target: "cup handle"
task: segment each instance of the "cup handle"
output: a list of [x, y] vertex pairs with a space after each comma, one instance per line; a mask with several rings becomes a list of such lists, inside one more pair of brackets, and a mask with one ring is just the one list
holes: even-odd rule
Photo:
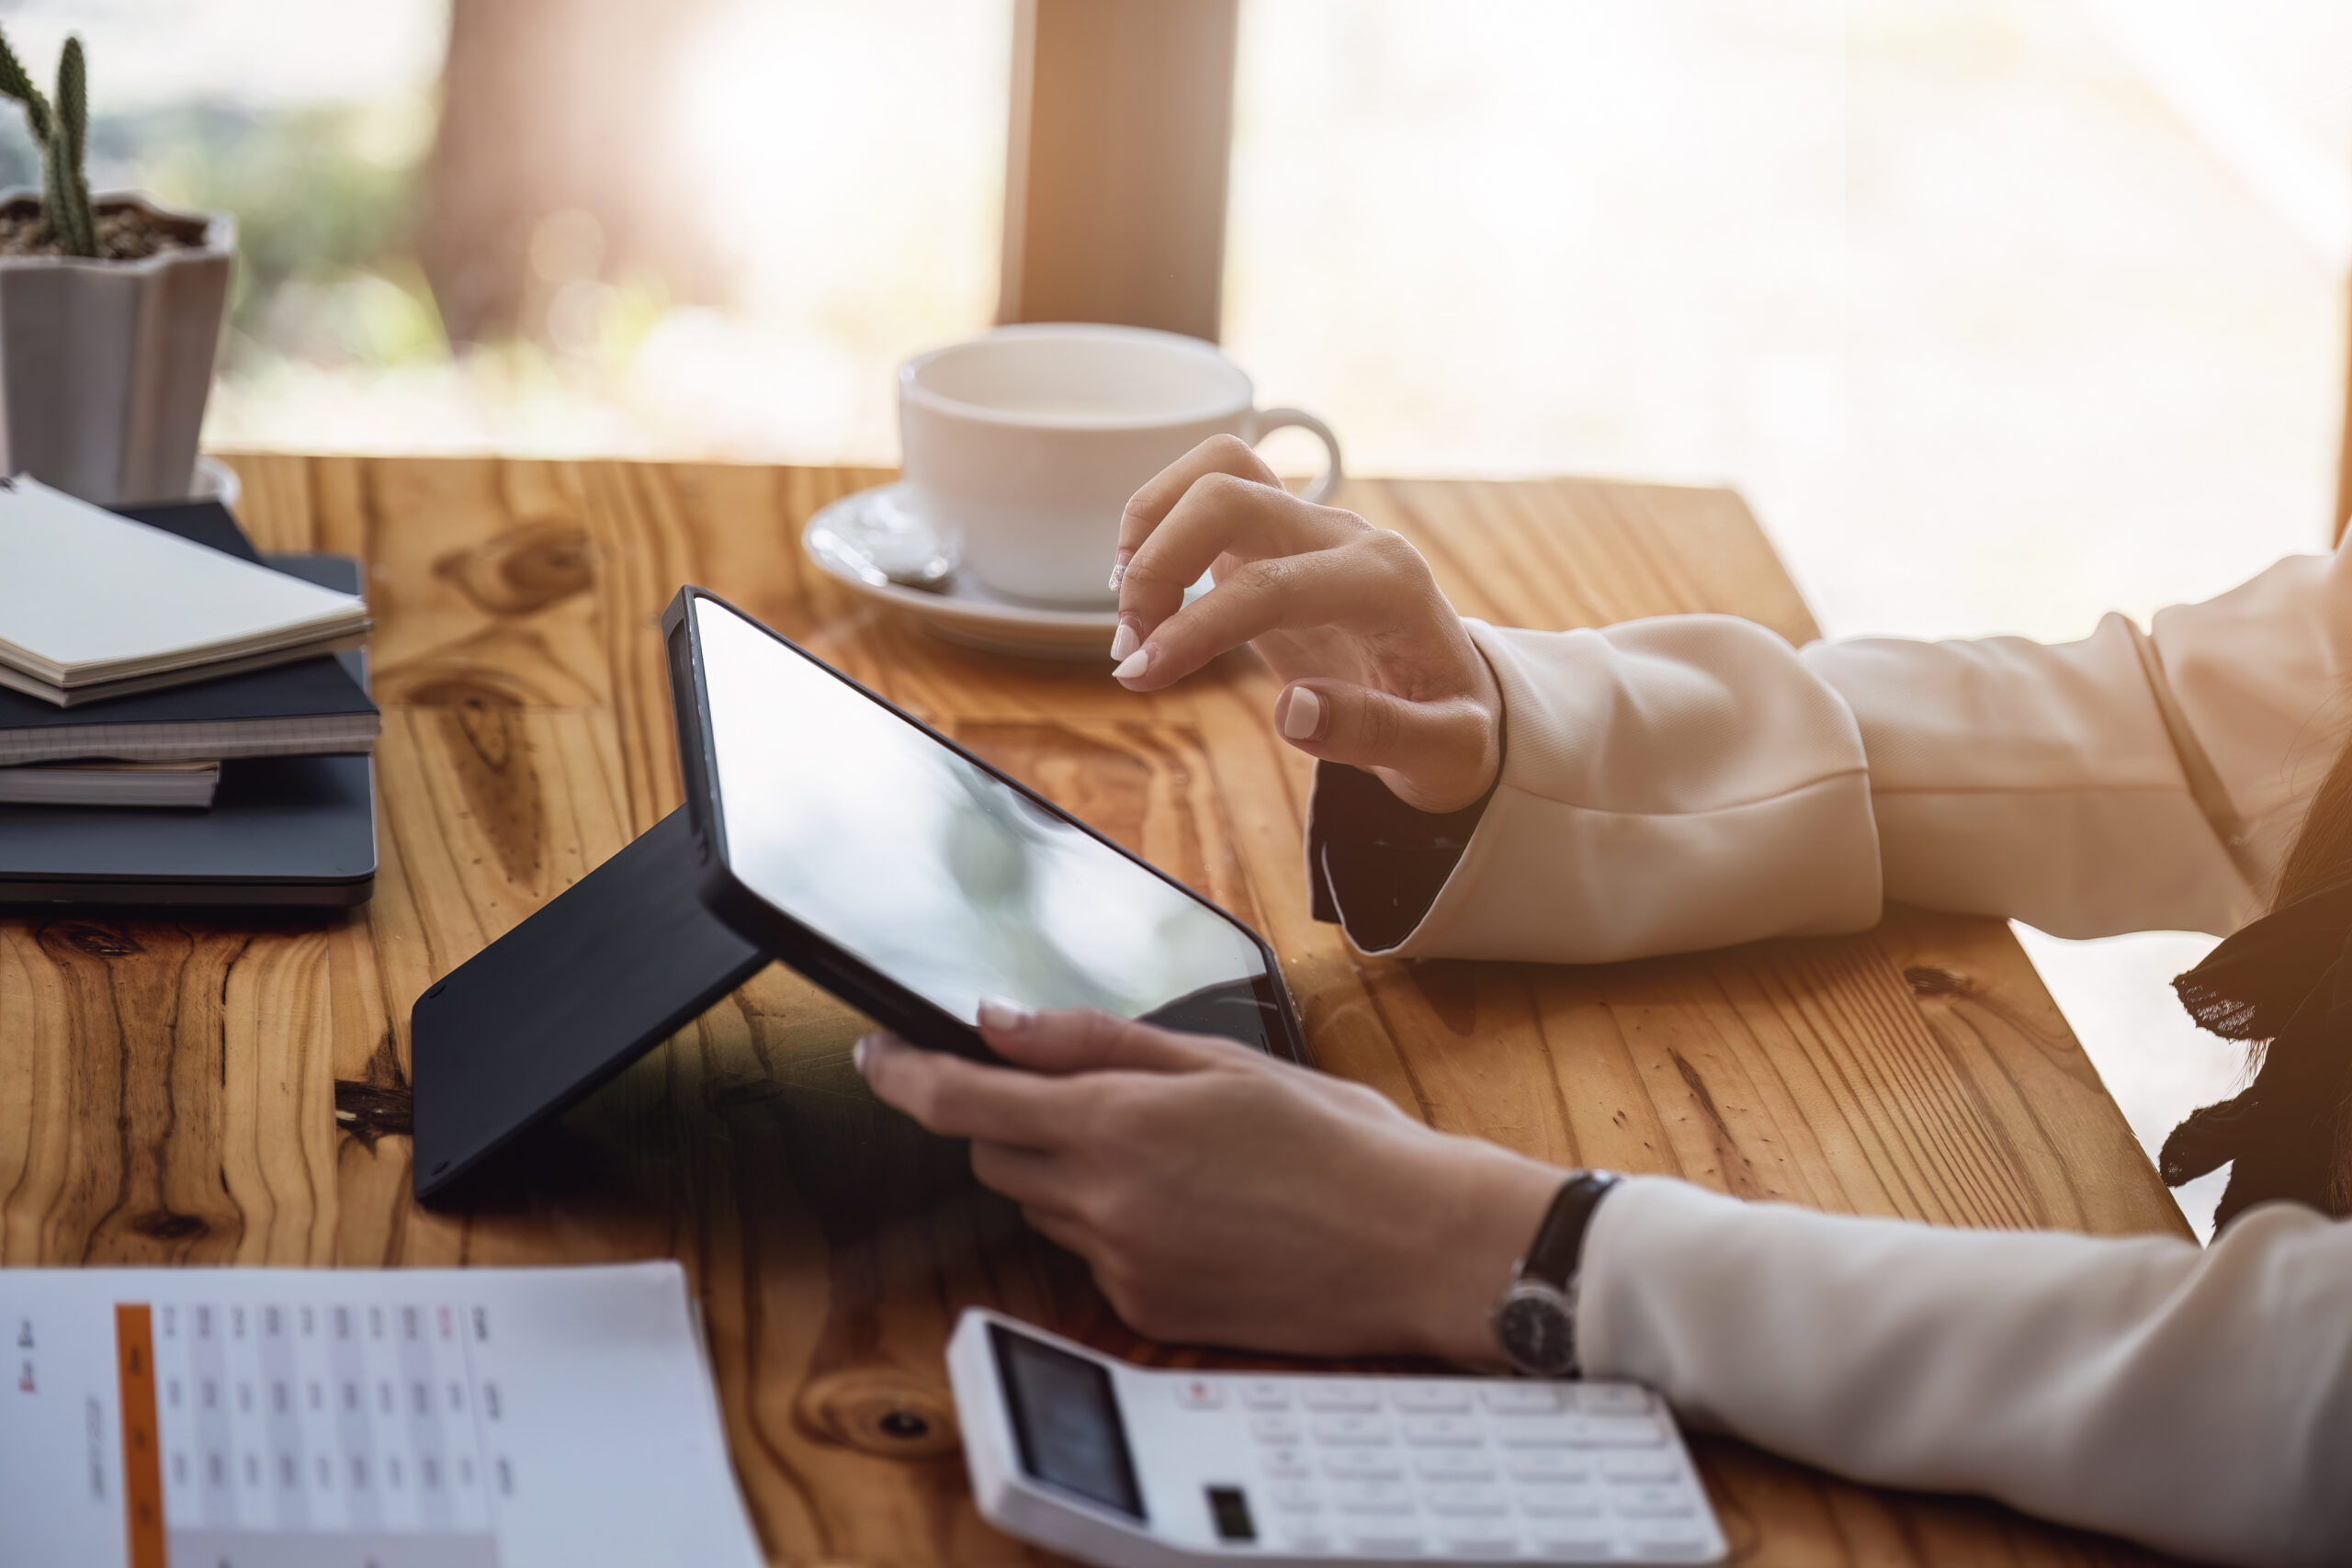
[[1318, 438], [1326, 448], [1329, 462], [1325, 473], [1309, 487], [1303, 499], [1317, 505], [1326, 502], [1337, 491], [1344, 477], [1340, 446], [1332, 431], [1317, 416], [1294, 407], [1252, 411], [1248, 441], [1253, 446], [1274, 430], [1286, 427], [1304, 428]]

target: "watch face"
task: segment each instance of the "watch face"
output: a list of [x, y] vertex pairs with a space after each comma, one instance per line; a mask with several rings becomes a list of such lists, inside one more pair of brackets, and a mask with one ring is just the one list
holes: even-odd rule
[[1567, 1303], [1560, 1293], [1550, 1289], [1521, 1285], [1504, 1299], [1495, 1313], [1494, 1326], [1500, 1347], [1519, 1369], [1536, 1375], [1561, 1376], [1572, 1371], [1575, 1365], [1574, 1325]]

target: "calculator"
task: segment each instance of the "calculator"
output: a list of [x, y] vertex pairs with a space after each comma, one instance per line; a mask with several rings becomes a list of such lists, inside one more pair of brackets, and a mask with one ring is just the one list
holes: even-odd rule
[[1108, 1568], [1159, 1568], [1230, 1558], [1262, 1563], [1416, 1564], [1441, 1562], [1715, 1563], [1726, 1544], [1669, 1412], [1652, 1391], [1629, 1383], [1432, 1376], [1267, 1375], [1141, 1369], [984, 1309], [966, 1311], [949, 1344], [948, 1365], [973, 1491], [983, 1517], [1012, 1536]]

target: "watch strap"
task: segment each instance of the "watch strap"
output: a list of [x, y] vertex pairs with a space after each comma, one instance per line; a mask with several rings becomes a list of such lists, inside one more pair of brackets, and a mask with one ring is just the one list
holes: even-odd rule
[[1556, 1193], [1521, 1266], [1519, 1278], [1544, 1282], [1565, 1292], [1578, 1271], [1584, 1241], [1592, 1215], [1603, 1196], [1623, 1179], [1611, 1173], [1589, 1169], [1570, 1177]]

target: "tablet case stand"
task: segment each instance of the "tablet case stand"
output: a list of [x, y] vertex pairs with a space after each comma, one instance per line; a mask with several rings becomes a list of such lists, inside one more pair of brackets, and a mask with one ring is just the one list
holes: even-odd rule
[[687, 810], [681, 807], [422, 995], [412, 1011], [415, 1196], [423, 1201], [441, 1194], [525, 1131], [560, 1113], [767, 965], [771, 958], [707, 912], [698, 895], [700, 850]]

